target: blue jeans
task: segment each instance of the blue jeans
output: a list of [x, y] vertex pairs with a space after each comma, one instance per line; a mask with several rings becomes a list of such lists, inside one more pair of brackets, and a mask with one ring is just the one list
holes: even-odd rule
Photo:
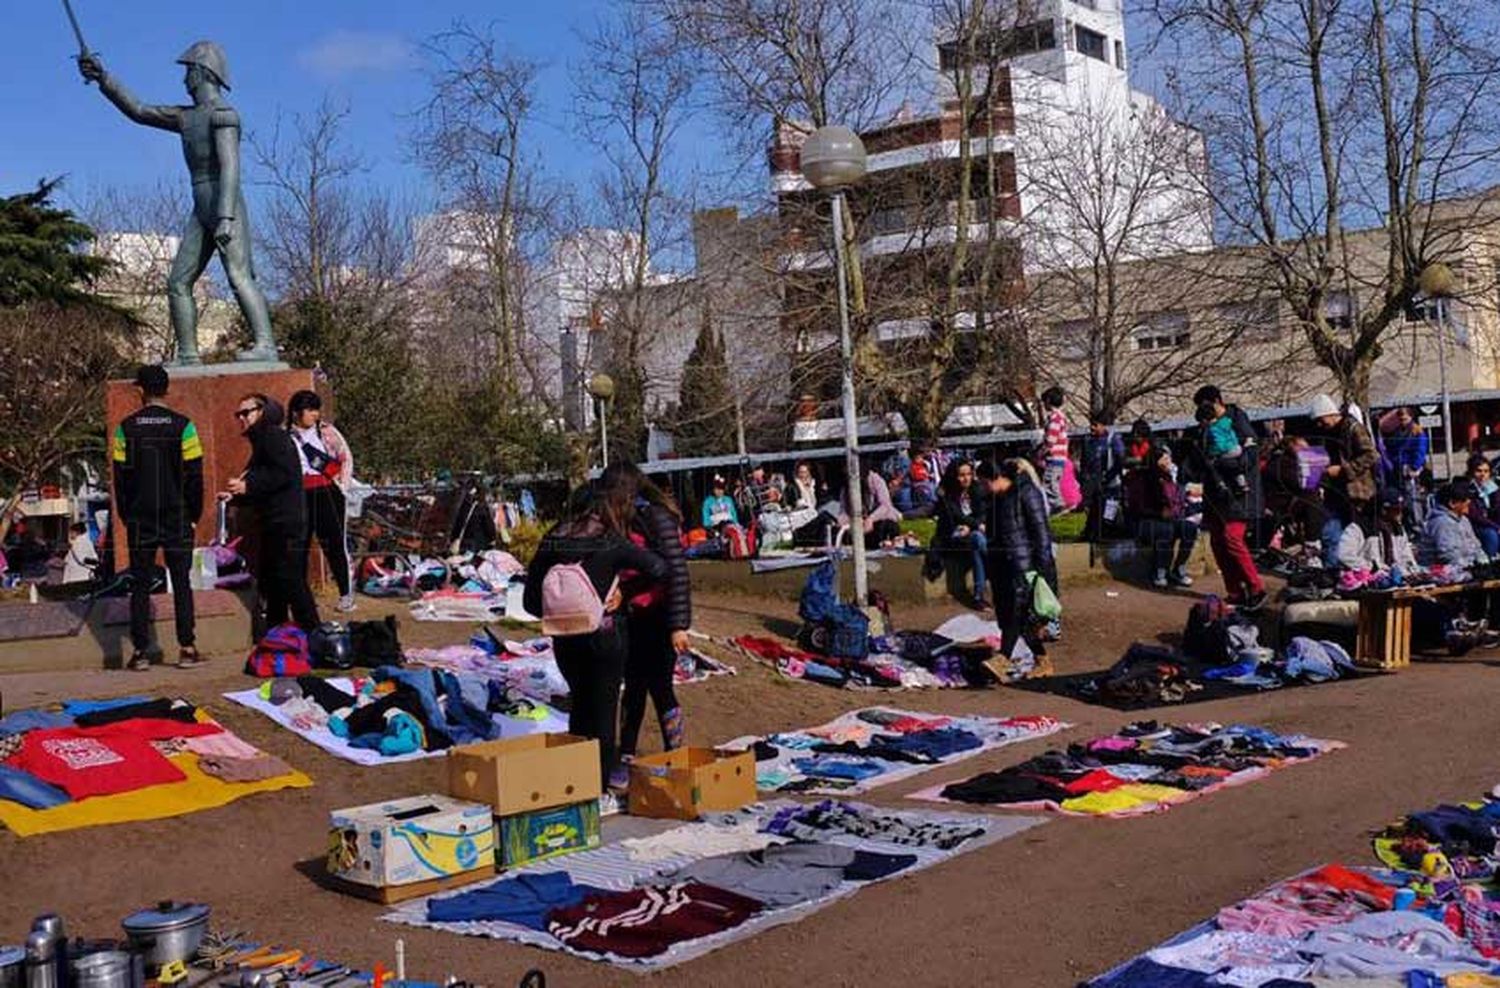
[[1139, 539], [1151, 549], [1152, 568], [1157, 572], [1185, 566], [1195, 547], [1199, 529], [1196, 523], [1183, 519], [1170, 519], [1148, 518], [1139, 522]]
[[1337, 568], [1339, 564], [1338, 555], [1339, 542], [1345, 526], [1343, 521], [1331, 510], [1326, 517], [1321, 531], [1320, 538], [1322, 550], [1321, 554], [1324, 567], [1328, 569]]
[[1474, 526], [1476, 535], [1488, 556], [1492, 557], [1500, 555], [1500, 529], [1495, 528]]
[[982, 598], [985, 594], [987, 585], [986, 564], [986, 557], [988, 550], [987, 536], [982, 532], [974, 531], [968, 535], [967, 540], [972, 548], [974, 593], [976, 598]]

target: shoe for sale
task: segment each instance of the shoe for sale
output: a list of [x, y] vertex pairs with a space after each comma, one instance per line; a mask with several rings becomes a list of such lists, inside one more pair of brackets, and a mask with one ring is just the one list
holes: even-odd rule
[[125, 668], [131, 671], [140, 672], [149, 671], [152, 664], [151, 656], [146, 652], [135, 652], [126, 663]]
[[179, 649], [179, 655], [175, 664], [177, 669], [193, 669], [206, 665], [207, 661], [194, 646], [186, 646]]
[[1169, 585], [1167, 569], [1157, 569], [1151, 584], [1158, 589], [1166, 589]]
[[599, 797], [600, 814], [602, 818], [622, 813], [622, 800], [614, 793], [607, 790]]
[[348, 613], [354, 611], [357, 605], [352, 594], [347, 594], [340, 597], [335, 606], [335, 610], [342, 613]]
[[1178, 566], [1171, 571], [1170, 578], [1171, 585], [1178, 587], [1187, 588], [1192, 587], [1194, 582], [1192, 578], [1187, 572], [1184, 566]]

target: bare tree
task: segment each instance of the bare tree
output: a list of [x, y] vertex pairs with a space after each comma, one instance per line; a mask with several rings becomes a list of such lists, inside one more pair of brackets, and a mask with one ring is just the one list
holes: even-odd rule
[[652, 256], [683, 244], [686, 210], [674, 186], [679, 176], [673, 166], [679, 136], [689, 116], [695, 69], [664, 25], [638, 6], [599, 23], [586, 41], [582, 59], [574, 68], [575, 104], [582, 134], [602, 150], [605, 165], [598, 177], [597, 206], [608, 227], [623, 233], [620, 278], [603, 297], [603, 320], [608, 337], [608, 364], [617, 384], [613, 438], [625, 454], [639, 458], [645, 449], [648, 378], [644, 360], [665, 315], [660, 302], [676, 297], [655, 292], [658, 305], [648, 306]]
[[[1500, 129], [1492, 109], [1500, 87], [1500, 45], [1491, 4], [1478, 0], [1207, 0], [1151, 0], [1166, 50], [1176, 51], [1175, 90], [1180, 108], [1209, 135], [1215, 169], [1211, 186], [1220, 220], [1235, 240], [1252, 245], [1263, 260], [1267, 282], [1292, 312], [1319, 363], [1331, 372], [1347, 399], [1367, 402], [1372, 368], [1419, 294], [1421, 273], [1432, 262], [1459, 260], [1467, 233], [1493, 213], [1481, 192], [1495, 183]], [[1376, 256], [1367, 256], [1350, 238], [1350, 229], [1361, 225], [1381, 228]]]
[[450, 226], [449, 238], [463, 244], [463, 260], [448, 270], [444, 287], [458, 316], [484, 313], [479, 327], [493, 356], [478, 369], [493, 376], [497, 389], [513, 402], [546, 394], [527, 332], [527, 292], [539, 266], [535, 261], [551, 238], [550, 212], [557, 194], [546, 190], [528, 143], [536, 109], [535, 93], [538, 65], [506, 50], [492, 35], [461, 23], [429, 40], [423, 48], [431, 93], [415, 116], [414, 153], [436, 181], [447, 213], [439, 221]]

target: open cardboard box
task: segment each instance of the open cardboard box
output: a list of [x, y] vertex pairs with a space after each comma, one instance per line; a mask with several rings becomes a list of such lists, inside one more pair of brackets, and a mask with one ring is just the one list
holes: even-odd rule
[[529, 735], [455, 747], [447, 755], [449, 795], [490, 806], [496, 816], [504, 817], [574, 804], [600, 797], [601, 791], [598, 741], [559, 733]]
[[687, 747], [668, 752], [638, 757], [630, 763], [629, 811], [632, 816], [693, 820], [705, 812], [738, 810], [756, 800], [756, 774], [753, 752], [731, 752], [708, 748]]

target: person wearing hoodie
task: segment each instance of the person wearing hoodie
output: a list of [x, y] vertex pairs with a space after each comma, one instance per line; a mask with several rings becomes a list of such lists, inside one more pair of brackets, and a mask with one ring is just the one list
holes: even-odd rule
[[259, 545], [256, 578], [259, 595], [263, 599], [266, 628], [286, 623], [289, 618], [305, 631], [316, 630], [321, 620], [306, 578], [308, 545], [301, 459], [291, 436], [284, 427], [285, 416], [281, 405], [262, 393], [250, 393], [240, 399], [235, 415], [242, 434], [250, 444], [250, 457], [242, 474], [229, 480], [221, 498], [256, 510], [259, 526]]
[[1058, 581], [1045, 494], [1032, 464], [1022, 459], [1009, 459], [988, 473], [990, 515], [987, 575], [990, 581], [996, 617], [1001, 633], [1001, 653], [1011, 658], [1017, 642], [1024, 638], [1034, 656], [1040, 659], [1046, 650], [1032, 611], [1033, 589], [1031, 573], [1044, 580], [1057, 592]]
[[[1238, 406], [1226, 404], [1218, 386], [1204, 385], [1193, 395], [1199, 425], [1190, 442], [1184, 444], [1184, 481], [1203, 485], [1203, 528], [1208, 532], [1211, 548], [1232, 603], [1247, 611], [1256, 611], [1264, 605], [1268, 596], [1246, 539], [1251, 525], [1259, 519], [1261, 504], [1257, 435], [1247, 416]], [[1241, 449], [1242, 466], [1235, 472], [1244, 474], [1246, 482], [1242, 487], [1221, 469], [1222, 463], [1211, 452], [1219, 446], [1210, 436], [1219, 428], [1216, 424], [1226, 418]]]

